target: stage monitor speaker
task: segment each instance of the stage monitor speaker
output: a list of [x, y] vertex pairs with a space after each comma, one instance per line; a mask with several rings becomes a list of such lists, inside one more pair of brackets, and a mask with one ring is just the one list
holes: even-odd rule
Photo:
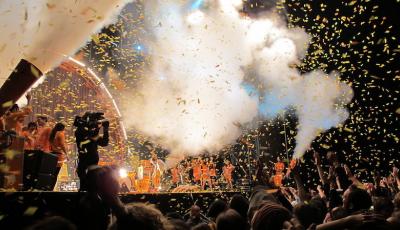
[[35, 189], [47, 191], [52, 191], [57, 179], [55, 175], [54, 174], [50, 174], [40, 173], [37, 176], [37, 181], [35, 185]]
[[56, 155], [36, 150], [29, 150], [25, 152], [24, 175], [24, 190], [29, 190], [34, 188], [37, 189], [47, 190], [53, 184], [51, 183], [54, 173], [55, 175], [58, 158]]
[[22, 190], [28, 190], [33, 189], [37, 180], [37, 176], [41, 163], [43, 152], [42, 152], [38, 150], [26, 150], [24, 153], [24, 169], [23, 173], [24, 177], [23, 184], [24, 182], [24, 189]]
[[58, 159], [57, 155], [48, 153], [43, 153], [42, 155], [40, 167], [38, 173], [45, 174], [55, 174], [57, 165]]

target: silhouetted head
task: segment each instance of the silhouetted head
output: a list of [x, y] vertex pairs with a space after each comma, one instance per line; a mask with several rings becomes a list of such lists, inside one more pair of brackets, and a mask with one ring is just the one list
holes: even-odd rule
[[121, 230], [136, 229], [157, 230], [172, 229], [168, 221], [159, 210], [154, 207], [154, 205], [147, 204], [141, 203], [134, 203], [126, 205], [127, 214], [122, 218], [118, 218], [113, 229]]
[[215, 200], [215, 201], [210, 204], [208, 211], [207, 216], [213, 220], [217, 220], [216, 219], [220, 213], [224, 212], [227, 208], [227, 205], [225, 201], [218, 199]]
[[314, 207], [309, 204], [299, 204], [294, 207], [293, 212], [294, 216], [298, 219], [304, 228], [308, 228], [311, 224], [319, 224], [320, 220], [319, 213], [318, 209]]
[[347, 211], [342, 207], [336, 207], [332, 209], [331, 214], [331, 218], [332, 220], [336, 220], [341, 219], [347, 216]]
[[184, 221], [180, 219], [169, 219], [169, 223], [171, 227], [171, 229], [176, 230], [190, 230], [190, 226]]
[[285, 221], [289, 221], [291, 219], [291, 215], [289, 211], [287, 209], [280, 205], [272, 202], [265, 202], [255, 213], [251, 222], [252, 229], [255, 230], [281, 230]]
[[349, 213], [349, 214], [363, 210], [369, 210], [372, 205], [372, 200], [368, 192], [362, 189], [357, 188], [353, 188], [348, 194], [347, 199], [346, 197], [346, 202], [344, 202], [345, 208]]
[[52, 144], [54, 140], [57, 132], [62, 131], [65, 129], [65, 125], [62, 123], [56, 123], [50, 134], [49, 140]]
[[19, 108], [18, 104], [15, 104], [8, 110], [13, 113], [14, 112], [20, 111], [19, 110]]
[[386, 218], [389, 218], [394, 210], [394, 204], [393, 204], [391, 199], [387, 197], [374, 197], [373, 201], [374, 211], [375, 213], [380, 214]]
[[73, 223], [66, 219], [62, 217], [58, 216], [51, 216], [53, 217], [48, 217], [38, 222], [34, 225], [28, 228], [28, 230], [73, 230], [77, 229]]
[[229, 204], [229, 208], [230, 208], [238, 212], [242, 217], [246, 219], [247, 217], [247, 211], [249, 207], [249, 202], [247, 199], [247, 198], [240, 194], [235, 194], [232, 198]]
[[190, 210], [190, 216], [194, 217], [198, 217], [200, 214], [201, 210], [199, 206], [195, 205], [193, 205]]
[[43, 115], [39, 115], [41, 116], [37, 116], [37, 123], [40, 127], [41, 126], [45, 125], [48, 121], [48, 120], [47, 116]]
[[217, 230], [245, 230], [246, 228], [246, 221], [239, 213], [232, 209], [228, 209], [220, 214], [217, 218], [216, 221]]
[[310, 200], [309, 205], [314, 208], [318, 211], [318, 215], [316, 221], [318, 221], [314, 224], [319, 224], [323, 223], [323, 221], [328, 211], [326, 202], [321, 198], [319, 197], [314, 197]]

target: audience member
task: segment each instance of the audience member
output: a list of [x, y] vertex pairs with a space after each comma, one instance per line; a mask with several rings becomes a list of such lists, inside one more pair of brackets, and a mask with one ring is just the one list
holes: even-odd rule
[[217, 230], [246, 230], [246, 222], [245, 220], [239, 213], [232, 209], [229, 209], [219, 214], [216, 220], [216, 224]]
[[265, 202], [255, 213], [251, 221], [251, 226], [253, 230], [281, 230], [283, 227], [285, 221], [289, 221], [291, 219], [291, 215], [289, 211], [289, 210], [278, 204], [271, 202]]
[[202, 223], [203, 223], [203, 221], [201, 215], [201, 210], [199, 206], [195, 205], [193, 205], [190, 210], [189, 220], [188, 218], [187, 223], [190, 227], [193, 227]]
[[120, 230], [140, 229], [153, 230], [170, 230], [174, 229], [169, 222], [158, 209], [156, 209], [153, 205], [141, 203], [134, 203], [126, 206], [126, 214], [119, 217], [112, 227], [111, 229]]
[[239, 194], [235, 194], [231, 199], [229, 203], [229, 208], [234, 210], [237, 212], [245, 219], [247, 218], [247, 211], [249, 208], [249, 202], [243, 195]]
[[75, 230], [77, 229], [75, 225], [68, 220], [62, 217], [58, 216], [51, 216], [53, 217], [48, 217], [38, 222], [32, 226], [27, 229], [28, 230]]
[[227, 205], [225, 201], [218, 199], [215, 200], [215, 201], [211, 203], [208, 210], [207, 217], [211, 219], [214, 223], [215, 222], [219, 214], [223, 212], [227, 209]]

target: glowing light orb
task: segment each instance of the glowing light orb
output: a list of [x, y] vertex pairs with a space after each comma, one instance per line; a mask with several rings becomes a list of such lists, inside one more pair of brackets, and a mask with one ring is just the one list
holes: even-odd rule
[[124, 178], [128, 177], [128, 173], [126, 169], [122, 168], [119, 169], [119, 174], [120, 178]]

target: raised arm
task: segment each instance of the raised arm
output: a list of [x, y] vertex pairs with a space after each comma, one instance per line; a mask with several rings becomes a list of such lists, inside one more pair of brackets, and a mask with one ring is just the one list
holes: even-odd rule
[[359, 179], [355, 177], [351, 171], [351, 170], [347, 164], [345, 164], [344, 167], [347, 177], [348, 175], [349, 180], [350, 180], [359, 187], [362, 186], [363, 188], [363, 184], [358, 180]]
[[400, 190], [400, 184], [399, 169], [397, 167], [393, 167], [392, 174], [395, 179], [395, 180], [397, 184], [397, 189]]
[[109, 141], [109, 135], [108, 128], [109, 130], [109, 125], [108, 120], [107, 122], [103, 122], [103, 136], [98, 139], [97, 142], [100, 146], [104, 146], [103, 147], [108, 145]]
[[315, 162], [318, 172], [320, 179], [323, 185], [328, 184], [328, 180], [324, 173], [324, 170], [323, 172], [320, 156], [318, 152], [314, 151], [314, 158]]
[[300, 163], [296, 162], [296, 166], [292, 169], [293, 176], [296, 184], [299, 197], [301, 202], [307, 201], [306, 200], [306, 190], [299, 174], [298, 169], [299, 166], [297, 165]]

